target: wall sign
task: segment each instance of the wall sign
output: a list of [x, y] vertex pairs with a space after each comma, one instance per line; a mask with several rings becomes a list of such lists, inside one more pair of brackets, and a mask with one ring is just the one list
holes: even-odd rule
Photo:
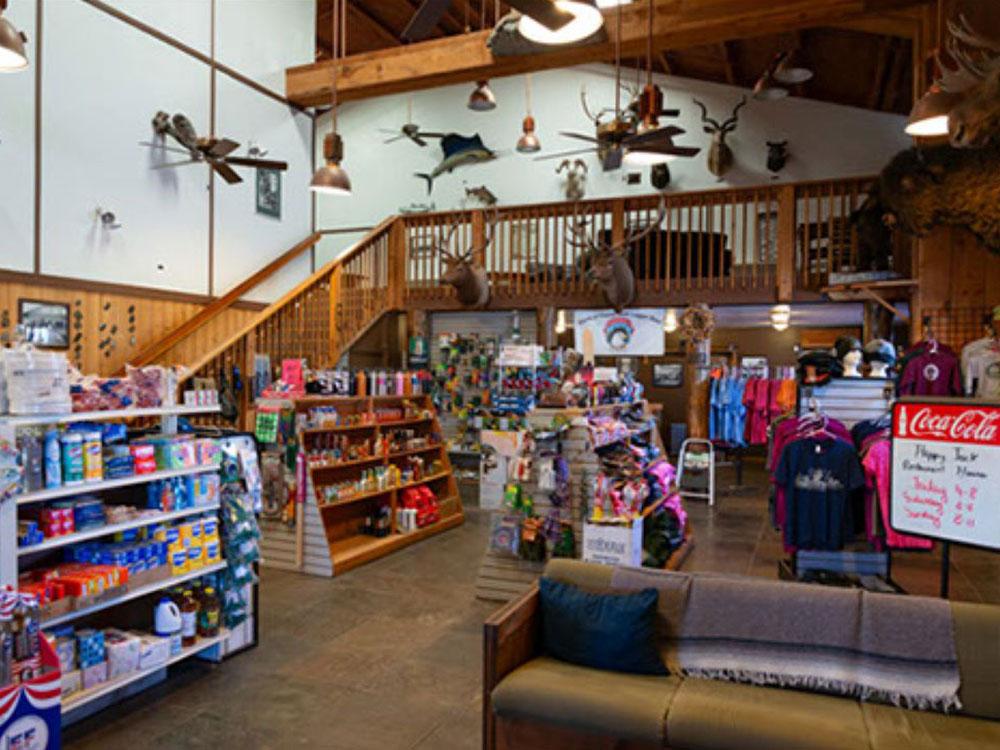
[[677, 363], [653, 364], [653, 383], [654, 387], [673, 388], [681, 387], [683, 383], [683, 364]]
[[915, 399], [902, 399], [893, 408], [890, 526], [898, 532], [1000, 550], [1000, 404], [991, 404], [969, 399]]
[[278, 170], [257, 168], [256, 173], [256, 212], [277, 219], [281, 219], [281, 174]]
[[22, 328], [26, 340], [40, 348], [69, 349], [70, 308], [68, 304], [22, 298], [18, 302], [18, 323]]
[[664, 352], [664, 310], [660, 308], [640, 308], [626, 310], [620, 313], [610, 310], [578, 310], [574, 312], [575, 349], [585, 351], [584, 341], [588, 334], [593, 337], [595, 355], [620, 357], [633, 356], [662, 356]]

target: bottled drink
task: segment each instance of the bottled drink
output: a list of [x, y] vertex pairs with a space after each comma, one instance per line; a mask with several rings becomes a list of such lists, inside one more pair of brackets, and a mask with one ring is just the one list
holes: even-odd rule
[[197, 622], [199, 610], [199, 605], [197, 601], [190, 590], [185, 590], [180, 603], [181, 619], [182, 623], [181, 632], [181, 637], [182, 647], [187, 647], [192, 646], [196, 643], [197, 637]]
[[201, 608], [198, 617], [198, 636], [205, 638], [217, 637], [220, 631], [221, 605], [213, 587], [206, 587], [201, 598]]

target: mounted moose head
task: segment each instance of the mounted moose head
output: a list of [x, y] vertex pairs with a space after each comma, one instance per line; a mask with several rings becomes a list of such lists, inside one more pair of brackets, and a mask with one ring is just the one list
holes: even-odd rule
[[767, 151], [767, 169], [773, 173], [774, 177], [777, 177], [777, 173], [783, 169], [786, 164], [788, 157], [787, 146], [788, 140], [778, 142], [766, 141]]
[[448, 249], [453, 236], [462, 223], [458, 220], [454, 222], [435, 249], [444, 262], [445, 268], [440, 281], [454, 287], [461, 304], [466, 307], [484, 308], [488, 305], [490, 298], [490, 286], [486, 270], [477, 260], [492, 242], [499, 215], [495, 209], [487, 222], [483, 241], [477, 245], [471, 245], [465, 252], [453, 253]]
[[726, 136], [737, 128], [738, 120], [738, 112], [748, 103], [745, 95], [740, 102], [734, 107], [731, 116], [721, 124], [717, 120], [708, 117], [707, 110], [704, 104], [696, 99], [692, 100], [699, 106], [702, 112], [702, 121], [704, 125], [704, 132], [712, 135], [712, 143], [708, 152], [707, 163], [709, 171], [720, 179], [731, 167], [734, 160], [733, 152], [726, 142]]
[[974, 30], [964, 14], [958, 13], [958, 23], [949, 19], [947, 23], [950, 35], [946, 46], [948, 57], [955, 62], [957, 68], [948, 67], [937, 55], [937, 61], [942, 77], [936, 82], [940, 88], [952, 94], [961, 94], [963, 98], [948, 113], [948, 127], [950, 142], [955, 148], [978, 148], [984, 146], [993, 138], [1000, 138], [1000, 34], [994, 34], [993, 38]]
[[592, 264], [588, 274], [600, 286], [608, 303], [618, 312], [634, 302], [636, 290], [635, 276], [630, 263], [630, 255], [634, 247], [649, 234], [659, 229], [666, 214], [665, 201], [661, 198], [656, 218], [644, 227], [633, 227], [626, 229], [624, 238], [613, 245], [603, 239], [601, 234], [594, 236], [587, 232], [585, 220], [568, 221], [566, 226], [568, 241], [571, 246], [584, 249], [586, 253], [591, 259]]

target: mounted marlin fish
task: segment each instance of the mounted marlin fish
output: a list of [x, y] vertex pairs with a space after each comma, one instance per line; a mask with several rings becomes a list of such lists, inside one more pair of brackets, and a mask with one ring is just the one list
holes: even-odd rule
[[470, 137], [452, 133], [448, 133], [440, 136], [435, 135], [421, 134], [425, 137], [440, 137], [441, 147], [444, 157], [431, 173], [415, 173], [415, 176], [422, 178], [427, 182], [427, 191], [429, 195], [432, 191], [434, 179], [445, 173], [451, 173], [456, 168], [463, 166], [491, 161], [497, 158], [497, 153], [486, 147], [478, 133]]

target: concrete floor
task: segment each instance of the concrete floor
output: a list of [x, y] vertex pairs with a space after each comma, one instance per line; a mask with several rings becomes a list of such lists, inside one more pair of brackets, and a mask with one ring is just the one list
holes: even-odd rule
[[[64, 746], [71, 749], [204, 748], [248, 750], [297, 747], [361, 750], [459, 749], [480, 747], [481, 623], [497, 605], [475, 600], [474, 584], [487, 533], [486, 516], [472, 508], [466, 525], [332, 580], [266, 570], [262, 574], [261, 646], [215, 667], [191, 662], [176, 667], [170, 681], [66, 730]], [[687, 503], [697, 543], [684, 569], [707, 570], [775, 577], [781, 553], [780, 538], [768, 524], [764, 475], [750, 470], [746, 486], [721, 497], [712, 513], [701, 501]], [[953, 598], [1000, 603], [1000, 560], [995, 554], [955, 549], [952, 568]], [[936, 594], [940, 558], [935, 554], [896, 555], [893, 577], [910, 593]], [[719, 485], [726, 489], [733, 478], [723, 472]]]

